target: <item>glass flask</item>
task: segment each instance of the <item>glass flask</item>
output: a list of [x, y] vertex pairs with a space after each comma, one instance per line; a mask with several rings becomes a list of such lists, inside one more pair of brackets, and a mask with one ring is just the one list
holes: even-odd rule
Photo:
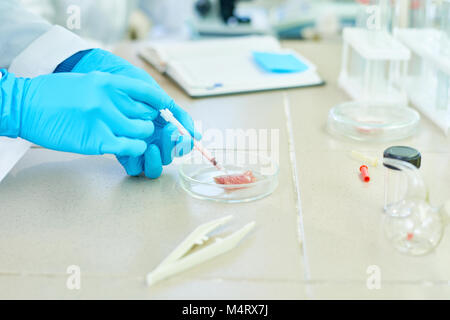
[[[385, 157], [383, 163], [389, 176], [386, 180], [386, 189], [387, 199], [392, 200], [388, 205], [385, 211], [386, 213], [383, 219], [383, 227], [385, 235], [394, 248], [396, 248], [399, 252], [411, 255], [423, 255], [428, 253], [438, 246], [443, 234], [444, 224], [438, 208], [433, 207], [429, 204], [428, 199], [427, 190], [424, 183], [417, 166], [405, 161]], [[397, 195], [403, 199], [396, 199]], [[399, 176], [392, 176], [393, 173]], [[401, 189], [397, 189], [400, 185]]]

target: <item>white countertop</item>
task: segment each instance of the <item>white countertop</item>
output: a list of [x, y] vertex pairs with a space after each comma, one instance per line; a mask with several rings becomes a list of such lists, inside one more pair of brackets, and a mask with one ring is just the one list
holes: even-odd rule
[[[195, 119], [201, 120], [204, 128], [226, 129], [231, 128], [280, 129], [280, 185], [273, 195], [255, 202], [242, 204], [223, 204], [193, 199], [179, 187], [176, 164], [166, 168], [163, 177], [157, 180], [127, 177], [114, 157], [92, 157], [61, 153], [37, 148], [29, 151], [0, 186], [0, 298], [45, 298], [226, 299], [427, 298], [450, 298], [450, 238], [446, 234], [437, 250], [425, 257], [410, 257], [397, 253], [384, 238], [381, 230], [383, 181], [383, 169], [370, 168], [371, 182], [365, 185], [358, 177], [359, 163], [349, 158], [349, 152], [355, 149], [380, 158], [388, 144], [363, 144], [336, 138], [324, 132], [329, 108], [349, 99], [337, 86], [340, 57], [340, 45], [331, 41], [322, 43], [290, 41], [283, 45], [295, 49], [317, 64], [319, 71], [327, 82], [326, 86], [191, 100], [169, 81], [135, 57], [136, 46], [125, 44], [118, 51], [122, 56], [147, 69], [178, 103], [187, 109]], [[230, 214], [235, 216], [229, 231], [253, 220], [257, 221], [256, 229], [235, 250], [150, 288], [145, 286], [144, 277], [181, 241], [199, 224]], [[419, 133], [414, 138], [394, 143], [413, 146], [423, 153], [422, 172], [430, 188], [431, 202], [442, 205], [450, 196], [450, 140], [426, 119], [422, 119]], [[82, 276], [81, 290], [68, 290], [66, 268], [71, 265], [80, 265]], [[365, 284], [369, 276], [366, 271], [370, 265], [379, 266], [381, 273], [381, 290], [369, 290]], [[289, 141], [295, 148], [297, 158], [292, 161], [289, 155]], [[290, 120], [285, 115], [285, 96], [290, 102]], [[288, 120], [292, 121], [292, 133], [287, 130]], [[300, 198], [297, 193], [296, 182], [298, 182]], [[299, 174], [293, 174], [295, 165]]]

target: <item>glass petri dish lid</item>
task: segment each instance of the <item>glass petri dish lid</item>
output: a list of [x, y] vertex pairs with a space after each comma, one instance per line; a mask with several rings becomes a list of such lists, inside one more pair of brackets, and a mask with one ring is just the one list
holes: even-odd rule
[[420, 116], [418, 112], [408, 107], [402, 107], [390, 105], [373, 105], [363, 102], [352, 101], [340, 104], [331, 109], [328, 117], [327, 128], [330, 133], [361, 141], [383, 142], [403, 139], [413, 135], [417, 130], [420, 120]]
[[[223, 150], [210, 150], [219, 163], [224, 167], [225, 171], [219, 171], [213, 166], [199, 153], [194, 151], [190, 156], [186, 157], [179, 167], [179, 174], [181, 187], [190, 195], [198, 199], [230, 203], [237, 203], [248, 202], [260, 199], [272, 194], [278, 185], [278, 176], [279, 168], [278, 163], [265, 152], [255, 151]], [[242, 174], [250, 170], [256, 178], [254, 182], [242, 184], [219, 184], [215, 182], [214, 178], [226, 175]]]

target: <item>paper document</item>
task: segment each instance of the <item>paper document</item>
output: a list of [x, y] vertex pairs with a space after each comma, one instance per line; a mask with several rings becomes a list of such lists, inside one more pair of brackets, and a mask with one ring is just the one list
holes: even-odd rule
[[[151, 64], [159, 71], [166, 74], [176, 82], [192, 97], [212, 96], [216, 95], [308, 86], [320, 85], [324, 83], [317, 72], [315, 65], [295, 51], [281, 48], [278, 40], [270, 36], [250, 36], [230, 39], [222, 39], [179, 42], [158, 42], [152, 43], [140, 50], [140, 56]], [[279, 64], [287, 60], [279, 57], [291, 57], [288, 67], [293, 68], [293, 61], [297, 61], [296, 70], [301, 72], [273, 72], [263, 68], [259, 62], [269, 63], [272, 68], [275, 61]], [[264, 60], [257, 61], [254, 52], [265, 53], [264, 56], [256, 55]], [[280, 68], [285, 69], [286, 65]]]

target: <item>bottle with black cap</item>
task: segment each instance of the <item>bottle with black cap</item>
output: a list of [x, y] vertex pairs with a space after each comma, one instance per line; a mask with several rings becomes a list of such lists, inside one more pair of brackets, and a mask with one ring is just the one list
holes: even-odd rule
[[[406, 175], [402, 174], [399, 168], [383, 163], [386, 170], [385, 179], [385, 189], [384, 210], [387, 211], [389, 207], [404, 199], [408, 187], [408, 183]], [[386, 159], [393, 159], [403, 161], [411, 164], [419, 169], [421, 165], [421, 155], [419, 151], [413, 148], [405, 146], [393, 146], [385, 150], [383, 156]]]

